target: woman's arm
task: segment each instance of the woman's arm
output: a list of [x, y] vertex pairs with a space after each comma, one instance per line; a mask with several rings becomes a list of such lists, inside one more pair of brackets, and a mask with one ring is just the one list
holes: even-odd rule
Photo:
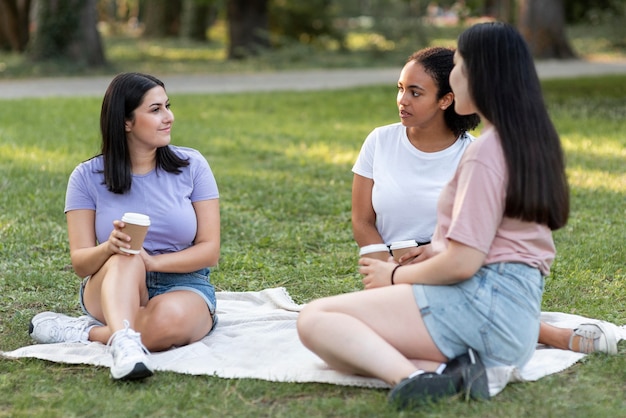
[[[486, 255], [476, 249], [452, 240], [450, 240], [445, 250], [422, 262], [399, 267], [394, 273], [394, 285], [403, 283], [414, 284], [445, 285], [452, 284], [471, 278], [483, 265]], [[359, 272], [364, 275], [363, 282], [367, 289], [391, 285], [391, 279], [392, 271], [397, 265], [393, 263], [389, 263], [362, 257], [359, 261], [360, 267]]]
[[198, 270], [203, 268], [217, 265], [220, 253], [220, 222], [219, 199], [192, 202], [197, 218], [197, 233], [194, 241], [194, 245], [184, 250], [176, 252], [151, 256], [143, 249], [140, 253], [146, 267], [146, 271], [173, 272], [189, 272]]
[[371, 244], [383, 243], [382, 237], [377, 230], [376, 225], [376, 215], [372, 205], [372, 196], [373, 180], [354, 173], [353, 179], [352, 192], [352, 221], [353, 235], [356, 242], [360, 247]]
[[85, 277], [97, 273], [112, 254], [119, 254], [130, 255], [121, 251], [118, 246], [124, 243], [123, 239], [127, 239], [127, 235], [122, 233], [119, 227], [121, 221], [114, 221], [113, 229], [107, 241], [97, 245], [95, 233], [95, 211], [91, 210], [73, 210], [66, 213], [71, 262], [76, 274], [81, 277]]

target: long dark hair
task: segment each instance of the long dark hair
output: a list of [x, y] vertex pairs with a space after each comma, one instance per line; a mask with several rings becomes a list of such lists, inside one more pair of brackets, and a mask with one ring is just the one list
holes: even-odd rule
[[[163, 82], [150, 75], [137, 73], [124, 73], [116, 76], [109, 85], [103, 99], [100, 120], [102, 143], [101, 153], [104, 161], [104, 182], [110, 192], [122, 194], [130, 190], [132, 183], [132, 169], [125, 129], [125, 122], [134, 118], [134, 111], [142, 102], [148, 90], [158, 86], [165, 88]], [[177, 174], [181, 172], [180, 168], [188, 166], [189, 162], [175, 154], [168, 146], [157, 148], [156, 155], [156, 167], [168, 172]]]
[[458, 51], [463, 59], [465, 73], [468, 79], [469, 91], [479, 113], [493, 124], [500, 138], [508, 170], [508, 180], [505, 211], [505, 216], [547, 225], [553, 231], [566, 225], [569, 214], [569, 192], [565, 170], [564, 157], [558, 134], [549, 117], [541, 91], [541, 86], [529, 48], [517, 30], [509, 24], [498, 22], [490, 22], [473, 26], [463, 32], [458, 38]]
[[[449, 82], [449, 76], [454, 66], [453, 58], [454, 54], [454, 50], [449, 48], [439, 47], [428, 47], [415, 52], [407, 58], [407, 63], [413, 61], [422, 65], [425, 71], [434, 81], [438, 89], [437, 96], [437, 100], [441, 98], [452, 91]], [[457, 136], [461, 135], [464, 132], [475, 128], [479, 124], [480, 120], [477, 114], [467, 115], [458, 115], [454, 109], [454, 102], [444, 110], [444, 120], [447, 127]]]

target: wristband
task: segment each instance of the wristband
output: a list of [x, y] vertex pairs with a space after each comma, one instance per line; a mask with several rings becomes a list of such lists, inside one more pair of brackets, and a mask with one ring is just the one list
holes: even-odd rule
[[391, 284], [394, 285], [395, 285], [394, 276], [396, 272], [396, 271], [401, 265], [399, 264], [393, 268], [391, 275]]

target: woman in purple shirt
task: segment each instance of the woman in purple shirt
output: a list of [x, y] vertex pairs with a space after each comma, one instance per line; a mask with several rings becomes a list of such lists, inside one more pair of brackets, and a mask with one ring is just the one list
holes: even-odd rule
[[[152, 76], [126, 72], [114, 78], [105, 93], [101, 113], [102, 153], [77, 166], [70, 177], [67, 189], [65, 211], [67, 220], [71, 261], [76, 274], [84, 279], [80, 291], [80, 301], [85, 315], [77, 318], [51, 312], [40, 313], [31, 320], [30, 334], [39, 343], [95, 341], [110, 345], [113, 359], [111, 375], [114, 379], [135, 380], [153, 375], [148, 351], [160, 351], [198, 341], [215, 327], [215, 291], [209, 280], [209, 267], [217, 264], [220, 251], [220, 221], [218, 188], [206, 159], [196, 150], [170, 145], [174, 117], [163, 83]], [[150, 216], [150, 225], [142, 248], [137, 255], [122, 251], [130, 247], [130, 236], [125, 233], [122, 217], [125, 212], [138, 212]]]

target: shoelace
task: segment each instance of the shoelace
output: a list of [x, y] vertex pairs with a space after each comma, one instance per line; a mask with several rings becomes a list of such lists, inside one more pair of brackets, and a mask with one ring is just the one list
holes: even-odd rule
[[[579, 350], [581, 353], [588, 354], [596, 351], [595, 342], [595, 334], [593, 331], [583, 330], [576, 329], [573, 334], [572, 339], [579, 336]], [[570, 344], [570, 350], [571, 348], [571, 342]]]
[[[77, 319], [72, 319], [69, 325], [61, 326], [56, 326], [51, 329], [51, 333], [54, 339], [58, 341], [80, 341], [82, 334], [89, 324], [82, 316]], [[77, 327], [75, 324], [81, 325]]]
[[131, 329], [128, 321], [124, 320], [124, 329], [116, 331], [108, 340], [107, 345], [112, 346], [113, 342], [115, 345], [115, 350], [124, 357], [136, 352], [138, 346], [146, 354], [150, 354], [146, 347], [142, 343], [140, 333], [137, 332]]

